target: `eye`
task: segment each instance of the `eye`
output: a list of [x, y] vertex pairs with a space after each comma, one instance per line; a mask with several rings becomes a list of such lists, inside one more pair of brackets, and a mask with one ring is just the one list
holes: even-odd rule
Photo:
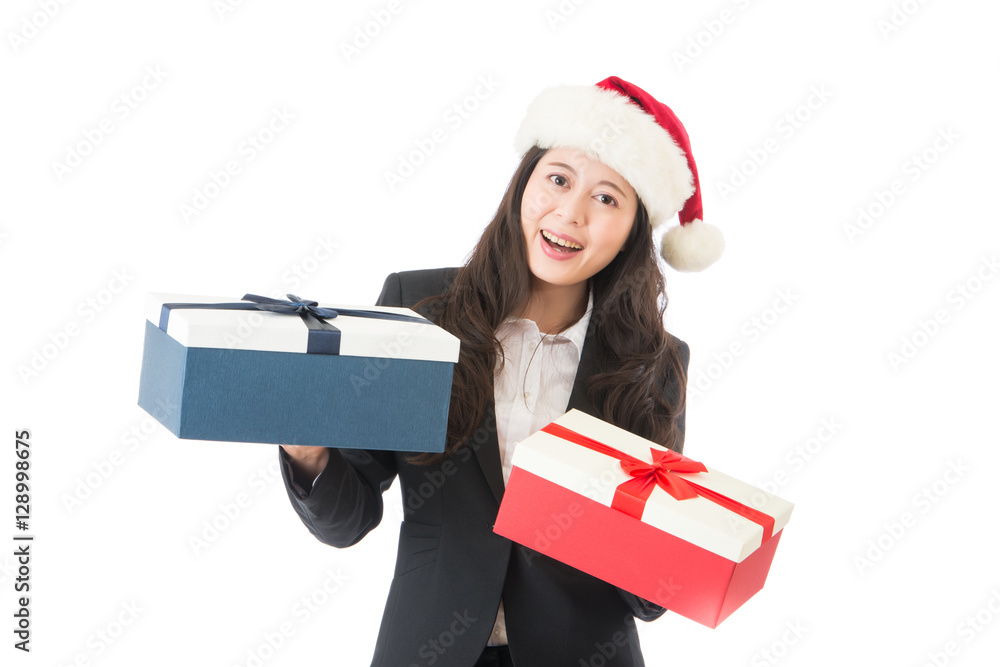
[[617, 206], [618, 204], [614, 197], [607, 194], [601, 194], [596, 196], [601, 203], [612, 206]]
[[559, 174], [552, 174], [548, 176], [548, 177], [551, 182], [556, 185], [560, 187], [564, 187], [568, 185], [568, 181], [563, 175]]

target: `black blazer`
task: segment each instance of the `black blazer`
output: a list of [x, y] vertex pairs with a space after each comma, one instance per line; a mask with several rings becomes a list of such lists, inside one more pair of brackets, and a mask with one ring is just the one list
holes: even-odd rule
[[[380, 523], [383, 511], [382, 494], [399, 475], [404, 509], [396, 565], [371, 665], [381, 667], [435, 666], [442, 667], [472, 667], [487, 644], [502, 596], [510, 651], [517, 667], [553, 667], [600, 664], [610, 667], [643, 666], [634, 617], [651, 621], [665, 611], [660, 607], [495, 534], [492, 529], [504, 490], [493, 401], [468, 446], [440, 464], [419, 467], [406, 462], [407, 452], [331, 449], [328, 463], [311, 490], [295, 484], [289, 458], [282, 448], [278, 448], [283, 478], [291, 503], [305, 525], [321, 541], [336, 547], [352, 546]], [[443, 292], [455, 275], [457, 268], [394, 273], [386, 279], [378, 305], [411, 307], [425, 297]], [[598, 351], [591, 320], [568, 407], [595, 414], [585, 395], [585, 379], [594, 373]], [[685, 368], [689, 357], [688, 345], [679, 340]], [[670, 383], [672, 393], [680, 390], [679, 382]], [[678, 424], [684, 433], [683, 413]]]

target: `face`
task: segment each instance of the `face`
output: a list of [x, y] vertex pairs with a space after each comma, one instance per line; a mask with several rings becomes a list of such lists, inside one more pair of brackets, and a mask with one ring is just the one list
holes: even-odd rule
[[569, 287], [582, 287], [588, 279], [607, 266], [623, 248], [631, 230], [638, 205], [637, 195], [629, 183], [613, 169], [575, 149], [553, 148], [544, 154], [532, 172], [522, 197], [521, 217], [529, 267], [535, 279], [550, 286]]

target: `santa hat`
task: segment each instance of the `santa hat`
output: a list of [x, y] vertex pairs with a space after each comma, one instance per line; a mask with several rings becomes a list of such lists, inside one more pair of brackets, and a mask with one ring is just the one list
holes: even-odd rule
[[616, 171], [632, 185], [648, 211], [654, 229], [679, 213], [680, 225], [672, 227], [663, 235], [661, 253], [669, 265], [680, 271], [700, 271], [712, 264], [721, 256], [725, 244], [719, 229], [703, 222], [700, 186], [687, 132], [672, 110], [638, 87], [617, 77], [610, 77], [593, 86], [557, 86], [544, 91], [530, 104], [515, 139], [515, 147], [521, 155], [535, 145], [543, 148], [564, 147], [582, 150]]

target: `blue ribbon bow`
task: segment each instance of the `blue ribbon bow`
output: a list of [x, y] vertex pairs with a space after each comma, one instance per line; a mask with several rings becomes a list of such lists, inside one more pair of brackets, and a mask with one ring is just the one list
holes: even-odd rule
[[368, 318], [431, 324], [429, 320], [422, 317], [402, 314], [360, 309], [336, 309], [319, 307], [318, 302], [305, 300], [292, 294], [286, 294], [288, 301], [252, 294], [244, 294], [242, 302], [212, 304], [194, 303], [166, 303], [162, 305], [159, 324], [160, 329], [166, 333], [171, 309], [199, 309], [252, 310], [265, 311], [291, 315], [299, 315], [308, 328], [307, 353], [339, 355], [340, 351], [340, 330], [326, 321], [342, 315]]

